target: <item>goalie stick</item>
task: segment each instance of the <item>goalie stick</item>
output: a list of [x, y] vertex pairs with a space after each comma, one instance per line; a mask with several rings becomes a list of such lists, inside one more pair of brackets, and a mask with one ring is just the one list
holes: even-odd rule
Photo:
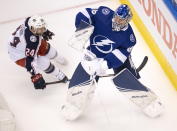
[[[136, 69], [138, 73], [144, 68], [147, 63], [148, 59], [148, 58], [149, 57], [145, 56], [142, 62], [137, 69]], [[100, 76], [103, 77], [108, 77], [115, 76], [115, 74], [110, 74], [105, 76]]]
[[[148, 58], [149, 57], [145, 56], [142, 62], [137, 69], [137, 72], [140, 72], [145, 66], [148, 60]], [[47, 82], [46, 85], [50, 85], [55, 84], [64, 83], [61, 81], [54, 81], [52, 82]], [[111, 74], [104, 76], [99, 76], [102, 77], [108, 77], [115, 76], [115, 74]], [[67, 82], [68, 82], [71, 80], [69, 79]]]
[[149, 57], [145, 56], [142, 62], [137, 69], [137, 72], [139, 72], [143, 69], [146, 64], [148, 60], [148, 58]]
[[[54, 84], [63, 83], [63, 81], [54, 81], [50, 82], [46, 82], [45, 86], [46, 85], [50, 85]], [[71, 80], [69, 78], [69, 80], [67, 82]]]

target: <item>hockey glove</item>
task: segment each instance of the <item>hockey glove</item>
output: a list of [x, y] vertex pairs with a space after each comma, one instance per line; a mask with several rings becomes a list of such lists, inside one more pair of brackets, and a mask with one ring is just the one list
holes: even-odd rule
[[54, 36], [54, 33], [48, 30], [47, 31], [42, 34], [44, 35], [42, 35], [44, 40], [48, 41], [48, 40], [52, 39], [52, 36]]
[[108, 69], [107, 63], [108, 62], [102, 59], [95, 59], [91, 61], [87, 61], [85, 60], [86, 61], [81, 61], [81, 64], [86, 72], [90, 75], [96, 75], [100, 76], [105, 74], [107, 69]]
[[46, 84], [44, 79], [43, 79], [42, 75], [38, 73], [38, 74], [32, 76], [31, 79], [34, 85], [35, 89], [42, 89], [46, 88]]

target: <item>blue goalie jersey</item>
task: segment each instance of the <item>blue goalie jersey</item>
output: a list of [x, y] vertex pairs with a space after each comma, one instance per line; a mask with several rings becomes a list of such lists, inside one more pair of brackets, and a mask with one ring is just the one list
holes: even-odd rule
[[94, 26], [94, 30], [91, 36], [90, 37], [90, 44], [88, 48], [88, 50], [89, 50], [94, 53], [97, 57], [98, 58], [102, 58], [107, 61], [108, 67], [111, 68], [117, 68], [122, 65], [130, 54], [133, 47], [136, 43], [136, 39], [130, 24], [121, 30], [119, 31], [113, 31], [112, 28], [112, 20], [114, 13], [114, 11], [107, 7], [101, 6], [97, 9], [87, 8], [77, 14], [75, 24], [76, 28], [78, 28], [81, 21], [81, 20], [86, 22]]

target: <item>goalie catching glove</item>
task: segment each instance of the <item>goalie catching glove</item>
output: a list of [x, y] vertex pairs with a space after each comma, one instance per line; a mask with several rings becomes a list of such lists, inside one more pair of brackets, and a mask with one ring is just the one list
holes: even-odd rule
[[34, 85], [35, 89], [42, 89], [46, 88], [46, 84], [44, 78], [43, 80], [42, 74], [38, 74], [40, 73], [37, 74], [32, 76], [31, 79]]

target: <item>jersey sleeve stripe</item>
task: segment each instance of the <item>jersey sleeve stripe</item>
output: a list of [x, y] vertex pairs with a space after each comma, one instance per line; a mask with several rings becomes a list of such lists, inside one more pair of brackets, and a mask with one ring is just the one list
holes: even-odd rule
[[112, 53], [123, 63], [125, 62], [127, 58], [119, 49], [115, 49]]

